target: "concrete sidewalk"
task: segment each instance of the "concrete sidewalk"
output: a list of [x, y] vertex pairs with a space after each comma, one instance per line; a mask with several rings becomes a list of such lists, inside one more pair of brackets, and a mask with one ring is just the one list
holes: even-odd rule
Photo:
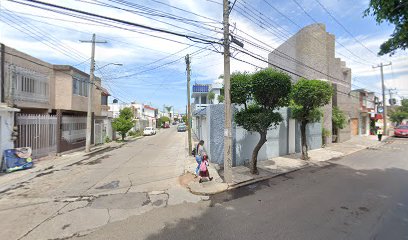
[[[211, 182], [205, 182], [201, 184], [198, 183], [198, 179], [188, 184], [188, 187], [192, 193], [200, 195], [209, 195], [225, 191], [231, 189], [250, 184], [297, 170], [313, 165], [321, 165], [327, 161], [345, 156], [359, 151], [365, 149], [375, 147], [386, 143], [387, 136], [384, 136], [382, 142], [378, 141], [376, 136], [353, 136], [350, 140], [342, 143], [335, 143], [323, 148], [312, 150], [309, 151], [310, 161], [305, 161], [300, 159], [301, 155], [300, 153], [277, 157], [267, 160], [258, 162], [258, 167], [259, 175], [252, 175], [248, 167], [242, 166], [233, 167], [233, 184], [227, 184], [222, 181], [223, 169], [215, 164], [210, 164], [209, 169], [210, 173], [215, 179]], [[197, 165], [193, 157], [189, 157], [186, 161], [186, 167], [185, 171], [193, 175], [194, 170]]]

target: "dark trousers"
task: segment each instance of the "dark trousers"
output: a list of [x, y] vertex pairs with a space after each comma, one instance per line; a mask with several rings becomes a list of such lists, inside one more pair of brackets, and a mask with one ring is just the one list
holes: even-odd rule
[[378, 141], [381, 141], [382, 137], [382, 134], [378, 134]]

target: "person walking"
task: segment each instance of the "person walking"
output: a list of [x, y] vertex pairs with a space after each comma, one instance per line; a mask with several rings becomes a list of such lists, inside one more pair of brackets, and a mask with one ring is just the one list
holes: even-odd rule
[[379, 128], [378, 126], [377, 131], [378, 141], [381, 141], [383, 133], [383, 131], [380, 126]]
[[208, 157], [205, 153], [202, 157], [202, 161], [200, 165], [199, 172], [200, 180], [199, 178], [199, 183], [202, 183], [203, 178], [208, 178], [209, 181], [212, 181], [213, 178], [211, 177], [210, 176], [208, 168], [209, 164], [208, 159]]
[[199, 174], [200, 165], [202, 161], [202, 159], [204, 155], [204, 148], [203, 150], [204, 141], [202, 140], [201, 139], [197, 145], [195, 153], [196, 153], [195, 158], [197, 163], [197, 167], [195, 172], [197, 177]]

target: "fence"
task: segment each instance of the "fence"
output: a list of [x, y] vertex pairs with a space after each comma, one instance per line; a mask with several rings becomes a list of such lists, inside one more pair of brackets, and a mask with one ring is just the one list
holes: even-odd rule
[[86, 117], [80, 116], [62, 116], [61, 123], [62, 123], [61, 134], [62, 139], [69, 143], [74, 143], [78, 142], [83, 141], [86, 139]]
[[16, 147], [28, 147], [32, 148], [32, 153], [33, 157], [40, 157], [48, 155], [49, 153], [56, 152], [57, 117], [52, 115], [40, 115], [22, 114], [18, 114], [16, 118], [16, 122], [18, 127], [18, 139], [16, 142]]

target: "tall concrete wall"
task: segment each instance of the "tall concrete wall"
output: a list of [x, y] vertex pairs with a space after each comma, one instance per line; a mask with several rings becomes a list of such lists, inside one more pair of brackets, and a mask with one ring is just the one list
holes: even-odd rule
[[[320, 79], [329, 81], [337, 85], [337, 92], [333, 99], [333, 105], [338, 106], [348, 116], [350, 112], [351, 98], [348, 94], [351, 90], [351, 70], [347, 68], [345, 63], [335, 56], [335, 36], [326, 32], [325, 24], [312, 24], [302, 29], [272, 52], [268, 56], [270, 63], [269, 67], [276, 67], [274, 65], [310, 79]], [[324, 113], [323, 120], [323, 127], [330, 131], [332, 130], [332, 102], [323, 108]], [[347, 124], [347, 127], [340, 131], [340, 140], [343, 141], [350, 139], [351, 134], [349, 124]], [[289, 74], [293, 77], [294, 82], [298, 81], [299, 77], [293, 74]]]
[[[219, 164], [223, 164], [224, 152], [224, 104], [208, 105], [206, 112], [206, 121], [207, 135], [205, 141], [205, 147], [211, 161]], [[267, 134], [267, 142], [263, 145], [258, 154], [258, 161], [266, 160], [275, 157], [289, 154], [289, 139], [288, 108], [283, 108], [279, 110], [284, 120], [283, 122], [274, 129], [269, 130]], [[243, 165], [250, 161], [253, 149], [259, 140], [259, 134], [254, 132], [249, 132], [233, 123], [232, 135], [233, 137], [233, 147], [235, 150], [233, 153], [233, 166]], [[314, 124], [310, 124], [307, 128], [307, 136], [309, 149], [313, 149], [320, 148], [322, 143], [321, 134], [321, 123], [316, 123]], [[296, 152], [300, 152], [300, 128], [297, 123], [295, 133], [296, 140], [295, 145]]]

